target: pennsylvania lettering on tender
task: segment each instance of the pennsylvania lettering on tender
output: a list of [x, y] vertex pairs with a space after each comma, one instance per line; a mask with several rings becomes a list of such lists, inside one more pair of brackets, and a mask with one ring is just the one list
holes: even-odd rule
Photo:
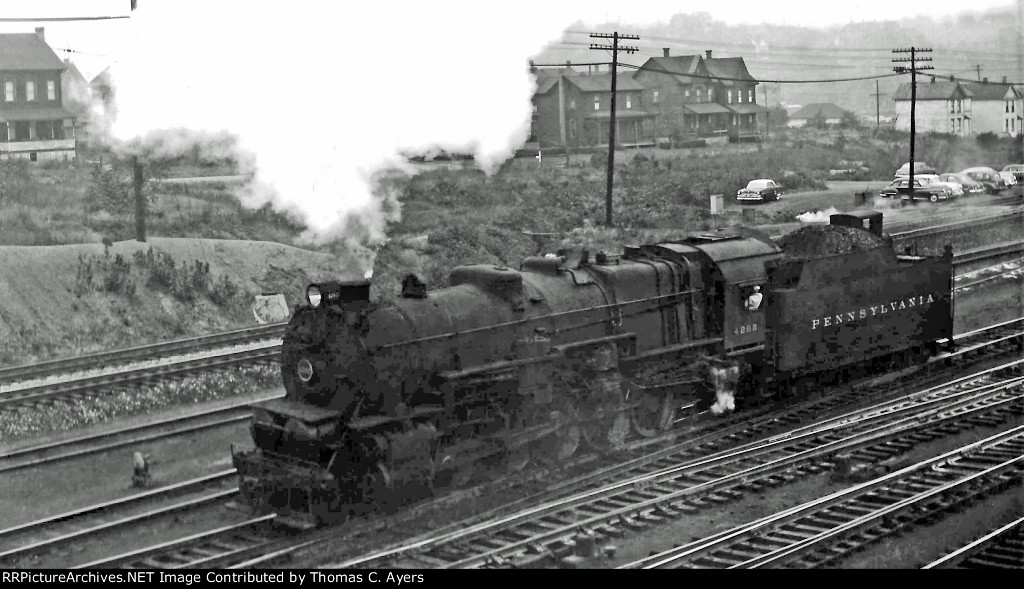
[[878, 305], [866, 307], [819, 318], [811, 319], [811, 329], [816, 330], [818, 326], [829, 327], [875, 316], [922, 306], [935, 302], [932, 294], [928, 294], [897, 301], [891, 301]]

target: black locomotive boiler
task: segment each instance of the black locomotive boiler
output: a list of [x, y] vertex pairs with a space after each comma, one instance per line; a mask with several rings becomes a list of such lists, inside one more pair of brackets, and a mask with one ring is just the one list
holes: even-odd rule
[[253, 405], [253, 449], [232, 449], [243, 498], [254, 507], [316, 524], [342, 518], [356, 508], [391, 503], [411, 489], [463, 483], [483, 464], [519, 470], [532, 460], [555, 462], [569, 458], [583, 444], [598, 451], [619, 446], [631, 436], [656, 436], [689, 412], [730, 410], [748, 395], [784, 395], [808, 383], [871, 368], [913, 362], [936, 351], [938, 341], [952, 337], [952, 252], [936, 257], [898, 255], [882, 231], [882, 213], [867, 211], [832, 216], [831, 224], [805, 227], [776, 243], [758, 230], [735, 228], [700, 233], [678, 241], [625, 247], [621, 254], [574, 252], [525, 259], [518, 269], [489, 265], [460, 266], [452, 271], [448, 288], [428, 291], [414, 276], [407, 277], [398, 300], [371, 304], [369, 282], [325, 282], [307, 287], [308, 305], [296, 309], [285, 331], [281, 361], [286, 397]]

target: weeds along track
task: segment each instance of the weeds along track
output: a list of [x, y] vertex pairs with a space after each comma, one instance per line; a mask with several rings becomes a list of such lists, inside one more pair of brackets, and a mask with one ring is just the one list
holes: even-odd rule
[[132, 364], [123, 364], [115, 368], [103, 369], [94, 374], [80, 373], [69, 375], [55, 375], [42, 381], [24, 381], [0, 386], [0, 411], [29, 406], [43, 406], [57, 398], [87, 398], [99, 396], [114, 390], [167, 379], [176, 379], [213, 370], [235, 367], [248, 364], [278, 362], [282, 342], [278, 339], [246, 344], [227, 350], [220, 347], [192, 354]]
[[[453, 534], [501, 520], [515, 509], [529, 509], [558, 497], [572, 496], [588, 489], [599, 489], [610, 480], [627, 479], [605, 493], [626, 493], [634, 486], [648, 488], [648, 481], [675, 476], [665, 469], [688, 469], [700, 482], [716, 464], [721, 468], [741, 468], [744, 457], [752, 455], [761, 444], [747, 442], [753, 438], [770, 435], [800, 423], [812, 422], [852, 401], [863, 404], [874, 398], [907, 393], [905, 386], [921, 386], [920, 375], [901, 386], [893, 382], [866, 383], [852, 396], [834, 396], [803, 403], [783, 411], [761, 409], [760, 413], [737, 415], [725, 420], [697, 420], [683, 425], [674, 435], [645, 440], [631, 448], [634, 459], [621, 452], [607, 457], [613, 464], [560, 484], [551, 485], [545, 482], [544, 467], [533, 473], [538, 493], [517, 493], [521, 499], [455, 524], [435, 533]], [[135, 555], [122, 555], [94, 566], [206, 566], [242, 567], [278, 562], [300, 551], [374, 525], [380, 518], [367, 521], [353, 520], [342, 529], [317, 530], [286, 538], [276, 537], [264, 527], [246, 528], [244, 543], [237, 540], [238, 530], [234, 528], [161, 545]], [[880, 415], [897, 411], [924, 411], [926, 407], [940, 406], [983, 386], [994, 387], [999, 374], [1013, 368], [999, 367], [947, 384], [960, 393], [941, 392], [935, 388], [922, 391], [901, 402], [908, 405], [903, 409], [897, 404], [864, 408], [852, 415], [840, 415], [827, 422], [787, 432], [774, 441], [777, 452], [785, 452], [785, 444], [846, 427], [850, 421], [863, 421], [865, 414]], [[412, 530], [419, 515], [458, 501], [461, 494], [470, 496], [482, 488], [484, 493], [502, 493], [499, 484], [456, 491], [402, 511], [398, 516], [403, 521], [395, 527]], [[993, 327], [1013, 333], [1014, 322]], [[731, 453], [714, 454], [717, 449], [738, 445]], [[652, 444], [671, 444], [672, 446], [651, 452]], [[999, 335], [997, 343], [1005, 345], [1013, 340]], [[985, 329], [968, 335], [983, 340]], [[579, 465], [595, 463], [592, 455], [589, 460], [579, 459]], [[552, 472], [564, 469], [572, 465], [555, 465]], [[723, 493], [729, 492], [727, 481], [722, 483]], [[203, 544], [198, 553], [191, 547]], [[218, 551], [217, 544], [229, 547]], [[390, 563], [390, 555], [380, 557]], [[695, 505], [704, 505], [698, 498]], [[405, 553], [401, 549], [394, 557]], [[226, 534], [227, 540], [217, 539]]]
[[184, 355], [192, 353], [202, 353], [215, 348], [246, 344], [263, 340], [280, 339], [284, 332], [285, 323], [275, 323], [209, 335], [182, 339], [86, 355], [54, 359], [42, 362], [17, 366], [0, 368], [0, 390], [11, 383], [40, 380], [55, 375], [67, 375], [80, 371], [91, 371], [125, 365], [134, 362], [153, 361], [163, 357]]
[[966, 379], [922, 392], [910, 398], [866, 409], [769, 439], [751, 443], [694, 461], [679, 463], [667, 455], [663, 464], [651, 463], [648, 472], [593, 489], [579, 490], [566, 497], [475, 525], [463, 525], [451, 531], [415, 539], [401, 546], [342, 562], [341, 567], [521, 567], [540, 566], [571, 552], [581, 535], [595, 543], [696, 511], [706, 506], [731, 502], [744, 493], [774, 486], [833, 468], [836, 454], [867, 455], [874, 463], [898, 459], [907, 449], [963, 429], [996, 424], [1024, 413], [1024, 376], [999, 376], [1020, 370], [1023, 360]]
[[3, 451], [0, 455], [0, 473], [5, 473], [28, 467], [41, 465], [158, 439], [190, 434], [204, 430], [247, 422], [252, 418], [249, 403], [276, 397], [267, 397], [263, 399], [249, 399], [245, 403], [212, 409], [203, 409], [181, 416], [130, 426], [110, 428], [91, 434], [38, 445]]
[[51, 553], [73, 543], [87, 543], [93, 546], [107, 541], [123, 543], [122, 534], [125, 530], [138, 526], [151, 526], [161, 519], [173, 518], [179, 514], [208, 508], [237, 494], [235, 470], [231, 469], [166, 486], [0, 530], [0, 567], [36, 566]]
[[933, 519], [943, 512], [951, 511], [980, 497], [1019, 484], [1024, 476], [1024, 426], [1020, 426], [821, 498], [689, 544], [627, 564], [621, 568], [738, 568], [787, 567], [806, 568], [826, 565], [838, 558], [880, 538], [896, 534], [922, 520]]
[[926, 569], [941, 568], [1024, 569], [1024, 518], [1020, 518], [1001, 527], [948, 554], [922, 567]]

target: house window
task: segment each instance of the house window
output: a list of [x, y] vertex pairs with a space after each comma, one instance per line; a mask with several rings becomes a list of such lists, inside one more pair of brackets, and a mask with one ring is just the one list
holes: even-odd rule
[[962, 131], [962, 119], [957, 119], [957, 132]]
[[691, 97], [690, 96], [690, 90], [688, 89], [686, 89], [684, 93], [684, 96], [687, 98]]
[[631, 109], [632, 103], [632, 99], [631, 94], [626, 94], [625, 97], [625, 108], [627, 109]]
[[707, 93], [707, 101], [709, 102], [713, 102], [713, 96], [714, 96], [713, 92], [713, 88], [708, 88]]
[[754, 100], [754, 90], [749, 88], [748, 93], [748, 102], [753, 104]]
[[600, 110], [600, 97], [595, 95], [594, 100], [594, 110]]
[[36, 124], [30, 123], [28, 125], [28, 140], [37, 140], [38, 138], [37, 128]]
[[737, 102], [739, 103], [743, 103], [743, 94], [742, 90], [738, 90], [737, 93]]
[[577, 128], [575, 119], [569, 119], [569, 137], [572, 141], [576, 139]]
[[955, 119], [950, 119], [951, 126], [950, 129], [950, 133], [955, 132]]
[[1006, 101], [1004, 107], [1005, 105], [1005, 110], [1004, 112], [1008, 113], [1012, 111], [1010, 111], [1011, 101]]
[[575, 110], [576, 108], [576, 102], [575, 98], [571, 98], [569, 102], [569, 110]]
[[749, 114], [748, 117], [748, 123], [752, 125], [754, 124], [755, 120], [755, 115], [753, 114]]
[[951, 100], [948, 101], [949, 106], [949, 110], [950, 114], [956, 113], [955, 112], [955, 101]]
[[962, 110], [962, 105], [963, 101], [961, 100], [957, 100], [956, 103], [956, 112], [961, 114]]
[[14, 102], [15, 100], [14, 81], [4, 81], [4, 98], [6, 102]]
[[732, 125], [734, 126], [738, 126], [739, 122], [738, 119], [738, 115], [734, 114], [732, 116]]
[[25, 86], [26, 90], [26, 101], [35, 101], [35, 81], [27, 81]]
[[731, 104], [732, 102], [732, 92], [733, 91], [729, 90], [727, 92], [727, 104]]
[[659, 90], [655, 89], [652, 94], [652, 99], [653, 103], [658, 103], [659, 101]]
[[56, 100], [56, 85], [54, 80], [47, 80], [47, 100], [52, 101]]

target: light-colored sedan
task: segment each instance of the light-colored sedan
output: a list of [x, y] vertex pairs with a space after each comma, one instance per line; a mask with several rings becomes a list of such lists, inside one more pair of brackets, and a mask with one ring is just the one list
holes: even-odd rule
[[782, 194], [782, 187], [773, 180], [769, 179], [756, 179], [748, 182], [747, 186], [737, 192], [737, 200], [743, 202], [766, 202], [770, 200], [778, 201]]
[[985, 192], [985, 186], [979, 182], [964, 174], [947, 172], [939, 175], [939, 177], [943, 182], [960, 184], [964, 194], [971, 195], [981, 194]]

